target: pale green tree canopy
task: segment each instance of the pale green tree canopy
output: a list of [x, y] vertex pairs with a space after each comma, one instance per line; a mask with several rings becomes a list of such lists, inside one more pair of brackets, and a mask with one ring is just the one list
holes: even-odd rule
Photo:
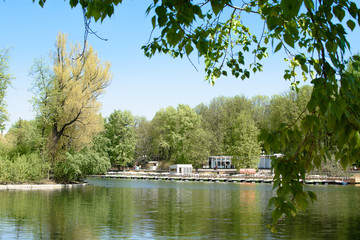
[[9, 55], [8, 50], [0, 50], [0, 131], [3, 131], [5, 128], [5, 123], [8, 119], [8, 113], [6, 109], [6, 103], [4, 98], [5, 98], [7, 87], [10, 85], [12, 77], [9, 71]]
[[[79, 150], [89, 143], [95, 134], [101, 130], [102, 124], [102, 120], [98, 113], [100, 106], [98, 99], [110, 82], [112, 76], [110, 72], [110, 63], [101, 61], [92, 47], [87, 47], [82, 50], [79, 44], [68, 47], [66, 35], [60, 33], [57, 38], [55, 51], [52, 59], [54, 62], [53, 69], [48, 68], [43, 60], [35, 60], [31, 73], [35, 80], [33, 90], [36, 95], [33, 100], [34, 106], [38, 117], [43, 125], [42, 135], [48, 139], [46, 148], [48, 152], [54, 160], [63, 156], [62, 152], [71, 149]], [[82, 57], [78, 56], [82, 53]]]

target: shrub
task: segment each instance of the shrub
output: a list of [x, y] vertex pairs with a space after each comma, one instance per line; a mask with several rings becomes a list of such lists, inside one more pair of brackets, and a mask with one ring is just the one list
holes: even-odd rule
[[96, 152], [91, 150], [85, 150], [79, 153], [71, 153], [67, 152], [66, 155], [65, 160], [60, 162], [55, 166], [54, 171], [54, 179], [58, 182], [67, 183], [75, 181], [82, 181], [86, 175], [93, 174], [105, 173], [108, 169], [110, 167], [110, 163], [109, 159], [100, 155]]
[[41, 158], [38, 153], [30, 153], [32, 154], [18, 155], [16, 157], [10, 158], [5, 155], [0, 155], [0, 183], [15, 183], [36, 182], [45, 179], [47, 175], [50, 168], [49, 164]]

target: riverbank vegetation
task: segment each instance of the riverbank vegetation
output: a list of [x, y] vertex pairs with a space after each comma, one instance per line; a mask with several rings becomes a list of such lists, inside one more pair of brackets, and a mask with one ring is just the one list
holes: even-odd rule
[[[272, 131], [283, 122], [291, 122], [293, 118], [306, 104], [311, 94], [311, 86], [303, 86], [297, 93], [292, 91], [273, 96], [256, 96], [250, 99], [243, 96], [213, 98], [209, 103], [202, 103], [193, 108], [180, 104], [176, 107], [169, 107], [159, 110], [151, 120], [133, 115], [128, 111], [116, 110], [106, 118], [97, 113], [99, 107], [91, 95], [80, 95], [89, 88], [83, 85], [83, 81], [76, 81], [72, 78], [80, 73], [64, 76], [63, 72], [57, 73], [45, 64], [45, 60], [35, 60], [31, 73], [34, 77], [33, 100], [36, 118], [29, 121], [19, 119], [1, 138], [0, 182], [7, 183], [36, 182], [50, 177], [59, 182], [79, 181], [89, 174], [105, 173], [111, 166], [116, 166], [120, 169], [141, 165], [153, 160], [158, 160], [165, 170], [169, 164], [180, 163], [190, 163], [196, 168], [201, 168], [209, 155], [233, 155], [236, 168], [256, 167], [263, 148], [261, 132]], [[57, 52], [65, 52], [65, 35], [59, 35]], [[103, 90], [109, 82], [98, 84], [96, 90]], [[71, 66], [62, 64], [62, 68], [71, 70]], [[59, 64], [58, 57], [54, 62]], [[55, 69], [59, 69], [59, 65], [55, 65]], [[86, 101], [79, 101], [87, 97]]]
[[[133, 115], [127, 110], [116, 110], [107, 117], [103, 117], [99, 114], [100, 104], [97, 99], [111, 82], [110, 63], [101, 61], [94, 50], [88, 46], [83, 49], [78, 45], [68, 45], [66, 34], [58, 34], [51, 67], [45, 59], [36, 59], [29, 73], [34, 78], [32, 91], [34, 95], [32, 102], [34, 107], [35, 119], [28, 121], [20, 119], [1, 137], [0, 146], [1, 155], [0, 162], [0, 183], [38, 182], [48, 177], [58, 182], [67, 182], [80, 181], [88, 174], [104, 173], [112, 166], [116, 166], [120, 169], [143, 165], [152, 160], [160, 161], [160, 165], [165, 169], [171, 164], [182, 163], [190, 163], [196, 168], [202, 168], [209, 155], [233, 155], [233, 164], [238, 168], [257, 168], [260, 153], [264, 150], [263, 133], [273, 131], [282, 123], [291, 123], [306, 106], [312, 91], [311, 86], [303, 86], [297, 91], [291, 91], [270, 97], [266, 96], [256, 96], [250, 99], [244, 96], [225, 97], [223, 96], [212, 99], [209, 103], [201, 103], [193, 108], [187, 105], [180, 104], [176, 107], [171, 106], [159, 110], [151, 120]], [[2, 52], [2, 69], [4, 84], [9, 84], [10, 78], [6, 52]], [[282, 152], [282, 148], [275, 145], [270, 151]], [[0, 124], [4, 125], [6, 116]]]
[[[150, 121], [144, 117], [134, 116], [127, 110], [116, 110], [107, 117], [103, 117], [99, 114], [100, 104], [97, 99], [109, 84], [111, 79], [110, 64], [99, 59], [91, 47], [87, 47], [83, 52], [79, 45], [72, 46], [68, 50], [66, 35], [59, 34], [53, 56], [53, 67], [48, 66], [44, 59], [36, 59], [30, 73], [34, 79], [32, 91], [34, 95], [32, 100], [36, 118], [29, 121], [20, 119], [1, 137], [0, 146], [1, 155], [0, 162], [0, 183], [38, 182], [49, 177], [58, 182], [68, 182], [81, 181], [88, 174], [104, 173], [112, 166], [116, 166], [119, 170], [147, 164], [151, 160], [160, 161], [160, 167], [166, 170], [170, 164], [190, 163], [197, 169], [202, 167], [210, 155], [233, 155], [233, 164], [238, 168], [257, 168], [260, 154], [265, 151], [286, 153], [287, 147], [276, 141], [269, 147], [263, 141], [281, 126], [289, 126], [302, 127], [296, 118], [301, 115], [307, 116], [309, 112], [305, 110], [312, 93], [312, 87], [306, 86], [273, 96], [256, 96], [249, 98], [242, 96], [225, 97], [221, 96], [213, 99], [208, 103], [201, 103], [193, 108], [187, 105], [180, 104], [176, 107], [169, 107], [159, 110]], [[318, 166], [325, 171], [341, 171], [333, 150], [331, 160]], [[333, 145], [331, 136], [326, 136], [318, 141], [329, 146]], [[3, 68], [3, 73], [9, 83], [10, 77], [8, 68]], [[292, 141], [299, 141], [294, 133]]]
[[[66, 35], [59, 34], [56, 44], [52, 68], [47, 65], [44, 59], [36, 59], [30, 73], [34, 77], [33, 89], [34, 96], [32, 100], [36, 115], [35, 119], [28, 121], [19, 119], [1, 138], [0, 145], [1, 156], [0, 161], [0, 183], [38, 182], [49, 177], [58, 182], [68, 182], [81, 181], [88, 174], [97, 174], [104, 173], [112, 166], [116, 166], [119, 170], [141, 165], [146, 166], [147, 162], [154, 160], [160, 161], [160, 167], [167, 169], [170, 164], [189, 163], [200, 169], [211, 155], [233, 155], [233, 164], [238, 168], [257, 168], [259, 156], [266, 148], [263, 139], [284, 124], [294, 124], [300, 127], [299, 123], [293, 120], [301, 114], [309, 114], [303, 112], [311, 96], [312, 87], [304, 86], [295, 91], [290, 91], [272, 96], [256, 96], [249, 98], [242, 96], [225, 97], [221, 96], [213, 99], [208, 103], [201, 103], [193, 108], [187, 105], [172, 106], [159, 110], [150, 121], [144, 117], [134, 116], [127, 110], [116, 110], [107, 117], [103, 117], [98, 113], [100, 105], [96, 98], [102, 94], [111, 79], [110, 64], [101, 62], [92, 48], [87, 48], [82, 57], [78, 44], [67, 50]], [[333, 161], [318, 167], [327, 171], [338, 171], [340, 166]], [[274, 143], [268, 151], [273, 152], [286, 152], [283, 147]], [[331, 138], [323, 138], [324, 144], [331, 144]]]

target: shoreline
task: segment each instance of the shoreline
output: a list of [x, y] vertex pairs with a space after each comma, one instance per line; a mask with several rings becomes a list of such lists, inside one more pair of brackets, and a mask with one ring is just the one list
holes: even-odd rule
[[[242, 175], [234, 176], [215, 175], [209, 174], [193, 174], [181, 175], [159, 174], [152, 174], [126, 173], [122, 173], [109, 173], [105, 175], [89, 175], [88, 177], [98, 178], [113, 179], [129, 179], [152, 180], [178, 181], [180, 182], [184, 181], [203, 182], [221, 182], [244, 183], [264, 183], [273, 184], [273, 177], [271, 176]], [[330, 184], [337, 185], [341, 185], [356, 184], [355, 179], [347, 177], [333, 177], [321, 176], [318, 175], [314, 176], [308, 176], [305, 181], [304, 184], [322, 185], [326, 185]]]
[[77, 184], [0, 184], [0, 190], [56, 190], [60, 189], [71, 188], [80, 186], [84, 186], [89, 185], [86, 183], [81, 183]]

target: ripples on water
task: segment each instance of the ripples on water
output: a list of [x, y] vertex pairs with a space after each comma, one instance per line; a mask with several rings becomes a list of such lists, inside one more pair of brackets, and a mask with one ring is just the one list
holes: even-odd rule
[[177, 182], [109, 179], [89, 179], [90, 186], [67, 189], [59, 191], [0, 191], [0, 239], [185, 239], [357, 239], [360, 235], [360, 210], [359, 206], [360, 194], [360, 187], [350, 186], [308, 186], [311, 190], [317, 192], [319, 200], [304, 213], [293, 219], [289, 219], [279, 226], [279, 234], [272, 234], [265, 225], [271, 223], [271, 211], [267, 207], [268, 199], [273, 195], [272, 185], [264, 184], [217, 183], [197, 182]]

